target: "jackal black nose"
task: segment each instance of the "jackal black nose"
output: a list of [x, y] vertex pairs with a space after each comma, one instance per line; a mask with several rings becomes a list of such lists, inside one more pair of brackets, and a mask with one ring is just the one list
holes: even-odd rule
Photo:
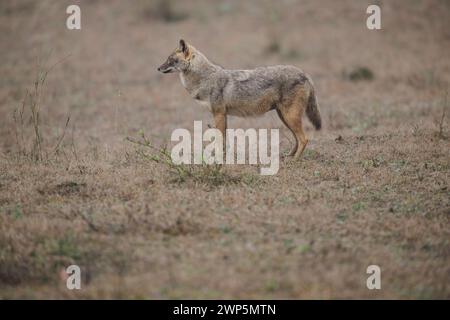
[[158, 66], [157, 71], [161, 71], [161, 68], [159, 67]]

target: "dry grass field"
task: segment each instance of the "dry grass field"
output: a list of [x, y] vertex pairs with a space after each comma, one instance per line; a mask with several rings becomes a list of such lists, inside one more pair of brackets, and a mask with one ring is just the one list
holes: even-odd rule
[[[217, 1], [75, 1], [6, 1], [0, 2], [0, 298], [59, 299], [275, 298], [300, 299], [357, 298], [450, 299], [450, 97], [446, 97], [450, 82], [450, 4], [447, 0], [374, 1], [382, 6], [382, 31], [369, 31], [366, 27], [366, 8], [372, 1], [347, 0]], [[143, 133], [157, 149], [167, 143], [174, 128], [193, 129], [194, 119], [213, 125], [210, 112], [195, 103], [183, 88], [177, 75], [164, 75], [155, 71], [183, 37], [214, 61], [228, 68], [245, 69], [266, 65], [293, 64], [310, 74], [316, 84], [324, 130], [317, 132], [305, 121], [310, 142], [302, 158], [297, 161], [284, 160], [276, 176], [260, 176], [257, 166], [185, 167], [180, 170], [152, 158], [158, 151], [127, 140], [140, 140]], [[294, 139], [273, 111], [260, 118], [229, 118], [231, 128], [280, 128], [281, 150], [286, 153]], [[82, 269], [82, 290], [66, 289], [64, 268], [75, 263]], [[66, 29], [66, 6], [75, 3], [81, 6], [82, 30]], [[381, 266], [382, 290], [366, 289], [366, 267], [372, 264]]]

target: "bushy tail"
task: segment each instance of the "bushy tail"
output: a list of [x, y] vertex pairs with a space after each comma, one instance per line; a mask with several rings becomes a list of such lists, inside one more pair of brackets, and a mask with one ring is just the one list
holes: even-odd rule
[[320, 113], [318, 107], [316, 96], [314, 90], [315, 89], [312, 89], [309, 96], [307, 105], [306, 109], [306, 113], [308, 118], [312, 123], [314, 126], [316, 130], [320, 130], [322, 125], [322, 123]]

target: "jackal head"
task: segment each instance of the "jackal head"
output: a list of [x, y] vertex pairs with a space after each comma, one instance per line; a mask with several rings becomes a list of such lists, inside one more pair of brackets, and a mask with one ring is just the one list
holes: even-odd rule
[[182, 38], [179, 42], [179, 46], [175, 49], [173, 53], [171, 53], [167, 59], [157, 70], [163, 73], [181, 72], [187, 70], [189, 66], [192, 55], [192, 49]]

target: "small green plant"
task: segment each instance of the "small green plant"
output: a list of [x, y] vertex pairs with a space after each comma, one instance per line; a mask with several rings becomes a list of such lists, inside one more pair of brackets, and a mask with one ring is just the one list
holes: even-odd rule
[[385, 164], [385, 160], [380, 156], [377, 156], [364, 160], [361, 161], [362, 166], [364, 169], [377, 168], [378, 168]]
[[272, 279], [268, 281], [265, 286], [266, 291], [270, 292], [271, 293], [275, 292], [280, 289], [280, 284], [274, 279]]
[[298, 251], [303, 254], [304, 253], [310, 252], [311, 251], [311, 247], [310, 244], [306, 243], [304, 244], [302, 244], [298, 246]]
[[418, 137], [422, 135], [422, 131], [419, 125], [419, 124], [416, 123], [411, 126], [411, 132], [414, 137]]
[[17, 204], [14, 209], [12, 213], [12, 217], [16, 220], [21, 218], [23, 217], [23, 213], [20, 205], [18, 204]]
[[[144, 131], [140, 130], [138, 139], [127, 137], [126, 140], [140, 147], [136, 150], [139, 156], [145, 159], [164, 165], [169, 171], [173, 177], [170, 182], [181, 183], [191, 181], [195, 183], [199, 183], [210, 187], [214, 187], [222, 185], [232, 184], [236, 184], [242, 181], [241, 176], [233, 176], [226, 172], [223, 165], [219, 164], [213, 164], [209, 165], [204, 162], [200, 165], [176, 164], [172, 161], [170, 153], [167, 148], [167, 144], [160, 147], [155, 147], [145, 135]], [[148, 149], [153, 152], [149, 154]]]
[[437, 135], [439, 139], [447, 139], [447, 137], [444, 132], [445, 130], [445, 121], [449, 104], [448, 99], [448, 92], [446, 92], [445, 97], [443, 100], [442, 105], [442, 112], [440, 117], [437, 122], [437, 125], [438, 129], [436, 135]]
[[269, 19], [266, 23], [268, 28], [267, 31], [267, 36], [269, 41], [264, 51], [267, 54], [277, 54], [281, 53], [282, 49], [281, 38], [281, 31], [279, 30], [279, 26], [281, 18], [281, 13], [276, 7], [272, 7], [267, 14]]
[[[70, 120], [70, 116], [68, 116], [62, 134], [58, 138], [53, 148], [43, 145], [44, 141], [41, 126], [41, 116], [40, 111], [45, 89], [46, 80], [49, 73], [54, 67], [62, 61], [62, 59], [50, 67], [43, 66], [39, 61], [37, 65], [37, 70], [32, 89], [26, 89], [25, 94], [20, 106], [14, 110], [13, 115], [15, 126], [15, 133], [18, 150], [19, 155], [29, 157], [35, 161], [41, 161], [47, 159], [51, 154], [55, 154], [59, 152], [61, 144], [64, 138]], [[31, 124], [32, 134], [31, 133], [32, 139], [31, 147], [29, 147], [30, 143], [26, 140], [29, 139], [27, 124]], [[30, 115], [29, 121], [25, 121], [25, 114], [28, 110]], [[52, 150], [50, 154], [48, 150]]]
[[138, 8], [143, 13], [144, 17], [160, 19], [167, 23], [177, 22], [188, 18], [187, 13], [178, 12], [174, 9], [174, 5], [172, 0], [159, 0], [153, 3], [150, 3], [146, 1], [140, 1]]
[[281, 51], [281, 45], [277, 38], [273, 37], [266, 48], [266, 52], [269, 54], [273, 54], [278, 53]]
[[362, 202], [357, 202], [352, 205], [352, 208], [355, 213], [356, 212], [360, 211], [364, 209], [365, 209], [365, 204]]
[[373, 80], [375, 76], [372, 70], [367, 67], [361, 66], [353, 68], [349, 71], [344, 71], [343, 75], [345, 79], [352, 81], [371, 80]]
[[59, 256], [68, 257], [73, 259], [76, 260], [81, 258], [81, 252], [75, 240], [72, 236], [64, 236], [64, 237], [55, 241], [52, 241], [49, 243], [50, 247], [50, 252], [52, 255]]

